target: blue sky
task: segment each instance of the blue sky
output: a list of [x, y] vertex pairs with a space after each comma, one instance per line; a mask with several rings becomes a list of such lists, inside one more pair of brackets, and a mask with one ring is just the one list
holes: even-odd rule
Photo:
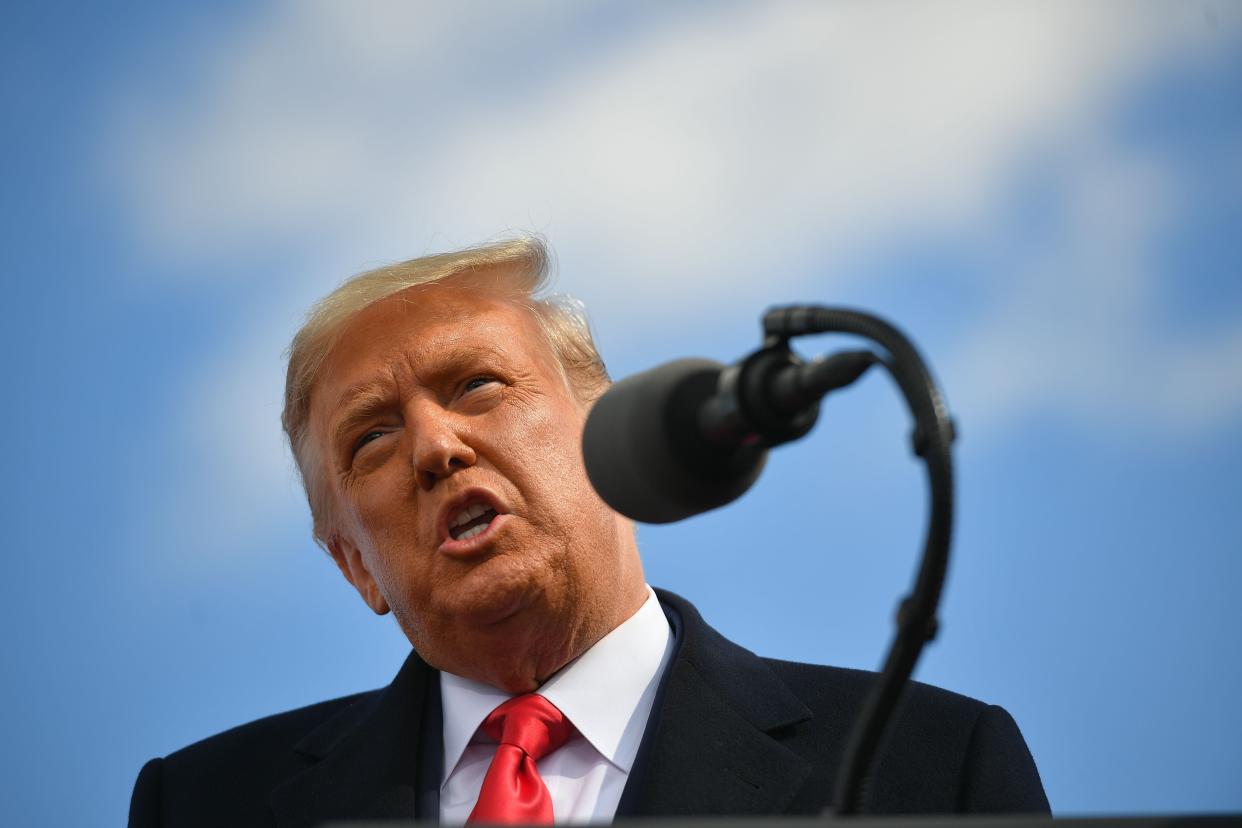
[[[8, 568], [2, 607], [14, 640], [5, 648], [3, 789], [13, 821], [82, 826], [122, 820], [134, 776], [144, 760], [256, 716], [387, 683], [407, 648], [391, 620], [372, 617], [309, 538], [309, 519], [278, 428], [283, 349], [308, 305], [347, 275], [374, 265], [523, 230], [543, 232], [559, 255], [558, 289], [584, 299], [615, 376], [690, 353], [730, 361], [758, 343], [758, 316], [768, 304], [799, 301], [867, 307], [905, 328], [932, 363], [960, 426], [958, 527], [940, 637], [925, 653], [917, 677], [1009, 708], [1024, 730], [1058, 814], [1242, 811], [1242, 627], [1235, 597], [1242, 582], [1242, 514], [1235, 502], [1242, 441], [1242, 15], [1231, 3], [865, 4], [346, 4], [294, 4], [24, 4], [3, 29], [3, 255], [11, 318], [0, 334], [11, 390], [2, 417]], [[879, 664], [896, 600], [911, 580], [923, 521], [922, 473], [906, 453], [908, 421], [894, 390], [878, 372], [828, 402], [811, 438], [775, 452], [762, 480], [742, 502], [679, 525], [639, 530], [649, 581], [687, 595], [725, 634], [765, 655], [860, 667]], [[825, 337], [804, 343], [807, 354], [843, 345]]]

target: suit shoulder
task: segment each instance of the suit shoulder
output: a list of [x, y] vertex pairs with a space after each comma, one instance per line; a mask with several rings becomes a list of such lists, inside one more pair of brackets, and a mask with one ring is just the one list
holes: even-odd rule
[[[908, 682], [886, 730], [870, 788], [869, 810], [875, 813], [925, 813], [1021, 811], [1048, 812], [1036, 769], [1015, 722], [1004, 710], [964, 695], [919, 682]], [[789, 813], [816, 813], [825, 806], [824, 793], [833, 790], [841, 754], [878, 677], [878, 673], [759, 657], [711, 630], [691, 604], [673, 593], [656, 591], [675, 630], [681, 630], [679, 660], [708, 677], [707, 685], [753, 726], [759, 728], [811, 767], [811, 774], [798, 797], [789, 804]]]
[[349, 723], [366, 710], [381, 691], [371, 691], [321, 702], [246, 723], [194, 743], [145, 765], [139, 776], [131, 798], [130, 826], [175, 824], [194, 827], [221, 825], [246, 826], [270, 824], [268, 798], [273, 788], [313, 763], [311, 754], [349, 731]]
[[165, 773], [199, 769], [225, 761], [235, 765], [239, 760], [250, 763], [263, 757], [292, 754], [307, 736], [334, 719], [365, 705], [381, 691], [370, 691], [324, 701], [268, 716], [234, 727], [184, 747], [165, 757]]
[[[811, 708], [819, 707], [818, 703], [860, 705], [878, 677], [878, 672], [765, 658], [764, 662]], [[924, 713], [940, 717], [947, 716], [972, 722], [990, 706], [986, 703], [962, 694], [917, 681], [911, 681], [907, 684], [900, 708], [918, 714]]]
[[[1000, 710], [976, 699], [924, 683], [911, 681], [904, 690], [893, 715], [886, 750], [889, 760], [903, 766], [933, 768], [959, 767], [965, 762], [977, 724], [989, 709]], [[815, 713], [810, 732], [848, 732], [856, 722], [879, 675], [875, 672], [764, 659], [775, 673]]]
[[[876, 812], [993, 812], [1048, 813], [1048, 805], [1036, 766], [1013, 718], [1002, 708], [939, 687], [909, 681], [898, 704], [872, 787], [872, 806]], [[826, 740], [828, 733], [845, 733], [852, 728], [878, 675], [874, 672], [766, 659], [766, 663], [817, 716], [806, 733], [799, 734], [804, 742], [808, 734], [814, 734], [812, 741]]]

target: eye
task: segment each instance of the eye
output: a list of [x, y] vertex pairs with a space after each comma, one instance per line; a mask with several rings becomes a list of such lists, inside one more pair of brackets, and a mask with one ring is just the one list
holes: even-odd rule
[[462, 385], [463, 393], [468, 393], [489, 384], [498, 381], [490, 375], [481, 375], [470, 378]]
[[372, 430], [363, 434], [356, 443], [354, 447], [354, 453], [356, 453], [369, 443], [383, 436], [386, 432], [378, 430]]

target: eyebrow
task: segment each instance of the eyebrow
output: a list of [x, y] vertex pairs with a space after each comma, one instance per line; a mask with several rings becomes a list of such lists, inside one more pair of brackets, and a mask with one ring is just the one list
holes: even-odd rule
[[388, 384], [380, 381], [373, 381], [352, 388], [343, 393], [337, 402], [336, 410], [345, 412], [332, 430], [332, 446], [339, 446], [360, 423], [371, 418], [391, 405], [393, 401], [393, 393]]

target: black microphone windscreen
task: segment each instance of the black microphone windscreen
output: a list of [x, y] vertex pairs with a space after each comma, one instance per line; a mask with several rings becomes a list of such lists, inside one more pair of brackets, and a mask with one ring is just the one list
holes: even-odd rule
[[613, 509], [633, 519], [649, 523], [669, 523], [726, 504], [744, 493], [760, 474], [767, 452], [759, 446], [721, 446], [710, 443], [698, 421], [703, 404], [716, 393], [722, 364], [704, 359], [681, 359], [619, 381], [596, 402], [586, 422], [583, 439], [583, 456], [589, 479], [601, 498]]

